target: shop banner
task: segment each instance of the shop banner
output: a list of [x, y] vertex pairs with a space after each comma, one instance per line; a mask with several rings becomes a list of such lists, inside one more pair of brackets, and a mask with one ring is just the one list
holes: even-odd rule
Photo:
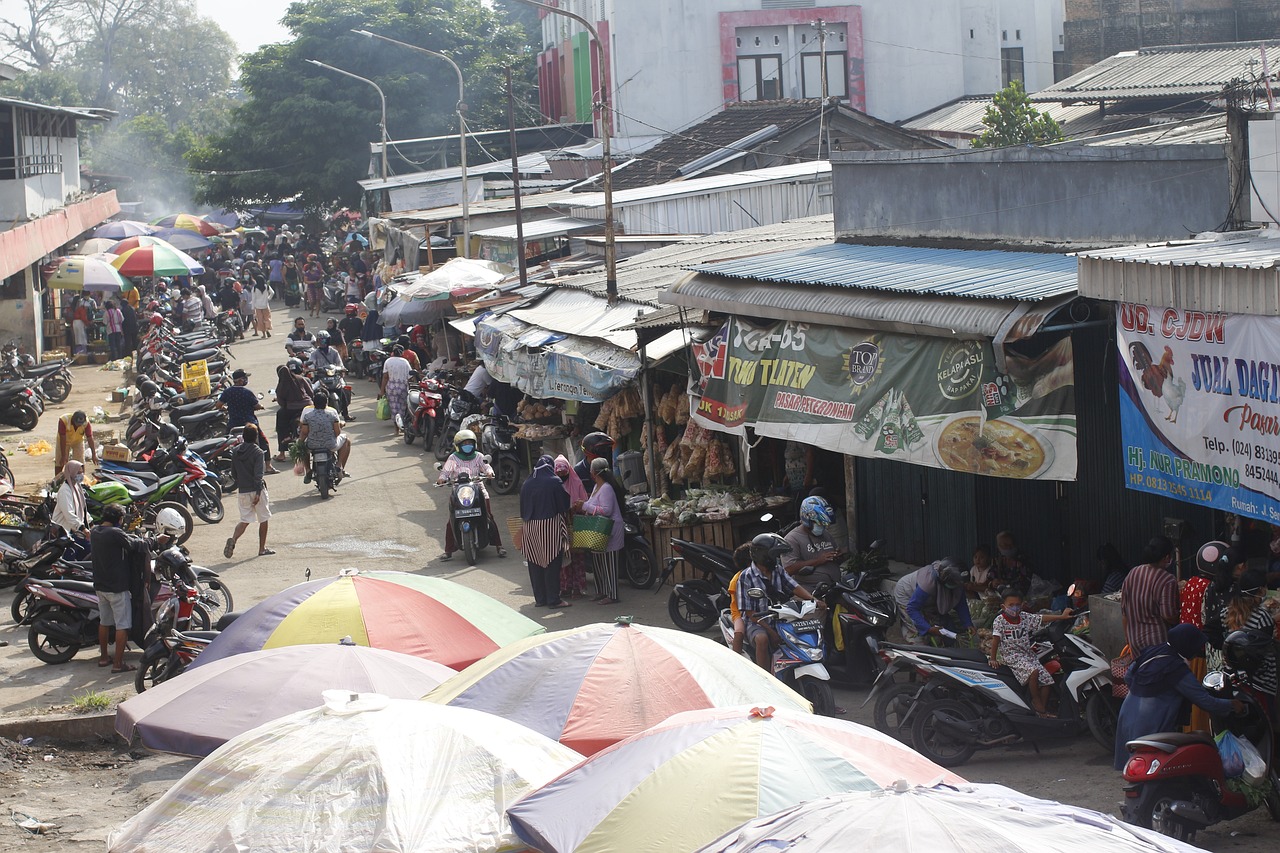
[[549, 332], [499, 314], [476, 323], [475, 347], [491, 376], [536, 398], [599, 402], [609, 398], [635, 379], [639, 371], [639, 363], [634, 355], [606, 343]]
[[1280, 521], [1280, 360], [1280, 318], [1191, 311], [1121, 302], [1116, 310], [1121, 415], [1127, 487], [1276, 523]]
[[691, 415], [706, 427], [743, 435], [749, 426], [759, 435], [811, 444], [855, 456], [892, 459], [908, 463], [997, 477], [1075, 480], [1077, 461], [1071, 338], [1044, 340], [1037, 351], [1036, 338], [1004, 351], [1004, 370], [999, 370], [991, 342], [865, 332], [834, 327], [794, 323], [755, 326], [732, 317], [708, 341], [692, 345]]

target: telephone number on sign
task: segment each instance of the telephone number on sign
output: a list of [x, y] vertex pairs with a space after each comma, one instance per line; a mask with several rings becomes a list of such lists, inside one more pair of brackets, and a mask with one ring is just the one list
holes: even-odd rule
[[1245, 466], [1245, 471], [1246, 477], [1255, 480], [1264, 481], [1276, 486], [1280, 487], [1280, 475], [1275, 468], [1250, 464]]

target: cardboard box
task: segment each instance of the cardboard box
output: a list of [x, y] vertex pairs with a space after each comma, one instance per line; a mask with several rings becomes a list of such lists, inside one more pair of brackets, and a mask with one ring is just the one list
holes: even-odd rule
[[127, 401], [131, 389], [122, 387], [116, 389], [111, 392], [111, 402], [122, 403]]
[[101, 447], [101, 456], [104, 461], [123, 462], [127, 462], [131, 461], [131, 452], [127, 446], [116, 444], [108, 444]]

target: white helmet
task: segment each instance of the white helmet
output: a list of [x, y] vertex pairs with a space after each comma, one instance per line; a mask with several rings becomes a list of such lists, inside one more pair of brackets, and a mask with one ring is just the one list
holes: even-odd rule
[[176, 538], [182, 536], [186, 531], [186, 524], [184, 519], [178, 511], [171, 507], [165, 507], [158, 512], [155, 521], [155, 534], [160, 535], [168, 535]]

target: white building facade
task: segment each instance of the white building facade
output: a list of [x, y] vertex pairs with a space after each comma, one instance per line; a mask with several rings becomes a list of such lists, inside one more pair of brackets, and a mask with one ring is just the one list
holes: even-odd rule
[[543, 50], [539, 57], [540, 106], [545, 117], [559, 121], [586, 121], [595, 114], [593, 99], [603, 73], [611, 82], [616, 118], [614, 135], [637, 136], [681, 129], [736, 101], [822, 97], [823, 92], [886, 121], [898, 121], [965, 95], [992, 94], [1016, 77], [1031, 91], [1053, 84], [1055, 52], [1062, 51], [1063, 0], [865, 0], [856, 4], [823, 3], [819, 0], [559, 0], [559, 7], [593, 21], [606, 48], [603, 59], [580, 25], [564, 16], [543, 13]]

